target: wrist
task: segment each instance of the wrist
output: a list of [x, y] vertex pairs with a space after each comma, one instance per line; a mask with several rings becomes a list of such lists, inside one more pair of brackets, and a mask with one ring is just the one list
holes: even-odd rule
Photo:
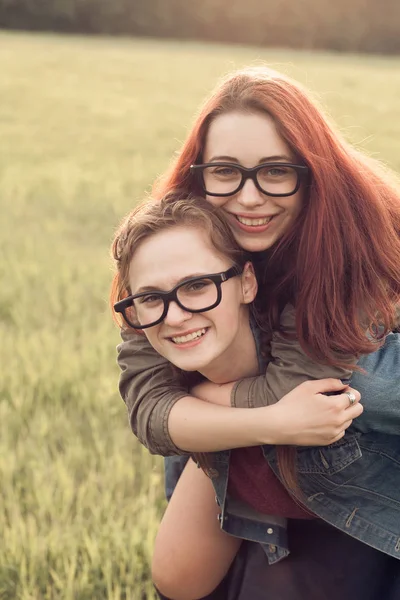
[[253, 423], [253, 429], [256, 439], [256, 445], [279, 445], [284, 444], [283, 426], [284, 424], [281, 418], [281, 410], [278, 406], [278, 403], [273, 405], [264, 407], [249, 409]]

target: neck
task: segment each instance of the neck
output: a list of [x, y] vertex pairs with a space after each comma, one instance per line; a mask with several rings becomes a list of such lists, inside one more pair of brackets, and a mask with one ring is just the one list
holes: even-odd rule
[[256, 345], [253, 334], [250, 327], [249, 312], [246, 307], [237, 333], [235, 337], [234, 341], [224, 353], [210, 365], [199, 372], [210, 381], [214, 383], [221, 384], [231, 382], [243, 378], [258, 375], [258, 361]]

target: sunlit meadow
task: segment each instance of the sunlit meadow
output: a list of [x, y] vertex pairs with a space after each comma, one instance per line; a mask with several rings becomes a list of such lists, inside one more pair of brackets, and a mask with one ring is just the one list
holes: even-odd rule
[[154, 598], [148, 572], [153, 540], [164, 505], [162, 459], [150, 456], [133, 438], [117, 388], [118, 372], [115, 359], [119, 333], [112, 323], [106, 300], [113, 269], [108, 250], [113, 231], [121, 217], [148, 191], [152, 181], [163, 171], [184, 138], [196, 107], [221, 74], [235, 67], [264, 60], [314, 88], [347, 137], [400, 172], [400, 59], [319, 54], [161, 41], [0, 33], [0, 339], [0, 599], [5, 600], [141, 600]]

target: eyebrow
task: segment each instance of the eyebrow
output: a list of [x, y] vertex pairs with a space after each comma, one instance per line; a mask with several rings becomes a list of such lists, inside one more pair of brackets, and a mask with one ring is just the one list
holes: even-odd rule
[[[258, 164], [270, 162], [291, 162], [295, 159], [287, 155], [275, 155], [273, 156], [263, 157], [259, 160]], [[234, 163], [240, 164], [240, 161], [235, 157], [223, 155], [219, 156], [213, 156], [208, 162], [226, 161]]]
[[155, 285], [151, 286], [142, 286], [136, 291], [131, 294], [136, 295], [141, 293], [150, 292], [162, 292], [169, 291], [184, 282], [193, 278], [199, 278], [204, 277], [211, 274], [209, 273], [192, 273], [194, 274], [187, 275], [177, 280], [173, 287], [167, 290], [164, 289]]

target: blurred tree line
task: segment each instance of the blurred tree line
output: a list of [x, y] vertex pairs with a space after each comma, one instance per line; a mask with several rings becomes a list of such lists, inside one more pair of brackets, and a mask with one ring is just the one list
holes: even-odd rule
[[12, 29], [43, 30], [98, 34], [124, 34], [145, 36], [199, 39], [271, 46], [285, 46], [297, 48], [322, 48], [345, 51], [400, 53], [400, 0], [394, 0], [250, 0], [202, 0], [198, 1], [182, 0], [0, 0], [0, 27]]

